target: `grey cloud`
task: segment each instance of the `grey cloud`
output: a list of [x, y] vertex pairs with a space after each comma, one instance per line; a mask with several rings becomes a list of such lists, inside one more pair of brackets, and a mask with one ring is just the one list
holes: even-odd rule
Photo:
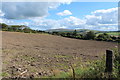
[[45, 2], [4, 2], [2, 5], [2, 12], [6, 13], [5, 14], [4, 17], [10, 19], [12, 18], [13, 19], [29, 18], [34, 17], [43, 17], [48, 15], [48, 10], [49, 8], [53, 8], [57, 7], [58, 4]]

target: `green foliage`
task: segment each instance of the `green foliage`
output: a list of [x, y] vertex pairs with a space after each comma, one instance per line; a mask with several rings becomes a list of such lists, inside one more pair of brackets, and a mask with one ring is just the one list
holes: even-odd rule
[[111, 35], [112, 36], [119, 36], [120, 34], [120, 32], [108, 32], [107, 34]]
[[66, 36], [66, 33], [65, 34], [64, 32], [59, 34], [64, 37]]
[[22, 30], [26, 33], [31, 33], [33, 31], [29, 28], [25, 28]]
[[72, 37], [75, 37], [77, 36], [77, 31], [75, 29], [72, 35], [74, 36]]
[[59, 32], [52, 32], [52, 35], [59, 35]]
[[[74, 67], [75, 73], [75, 78], [80, 78], [83, 79], [84, 78], [97, 79], [95, 80], [100, 79], [106, 79], [110, 78], [108, 73], [105, 72], [106, 65], [105, 61], [106, 63], [105, 59], [105, 55], [102, 59], [101, 57], [101, 60], [92, 61], [86, 62], [86, 65], [82, 65], [82, 66], [75, 68], [77, 67]], [[119, 53], [117, 48], [113, 50], [114, 54], [113, 68], [113, 72], [109, 75], [111, 75], [111, 78], [116, 78], [116, 80], [120, 80], [120, 51]], [[72, 74], [73, 75], [71, 71], [69, 72], [63, 72], [59, 75], [55, 77], [66, 78], [72, 78]]]
[[3, 23], [0, 23], [0, 28], [2, 28], [2, 30], [6, 30], [7, 29], [7, 25]]
[[112, 36], [111, 36], [106, 33], [100, 34], [98, 34], [97, 38], [95, 33], [93, 32], [95, 31], [90, 31], [85, 34], [85, 33], [80, 34], [80, 33], [77, 32], [77, 30], [72, 31], [68, 32], [56, 32], [58, 31], [51, 32], [47, 32], [39, 30], [33, 30], [28, 27], [24, 25], [7, 25], [3, 23], [0, 23], [0, 27], [2, 31], [6, 31], [17, 32], [32, 33], [45, 33], [55, 35], [66, 37], [70, 38], [81, 39], [89, 40], [93, 39], [91, 40], [105, 41], [109, 41], [120, 42], [120, 37]]
[[[81, 76], [82, 75], [82, 78], [108, 78], [110, 77], [106, 74], [108, 73], [105, 73], [105, 58], [104, 58], [101, 60], [95, 61], [91, 63], [90, 64], [86, 70], [83, 76], [83, 74], [79, 75]], [[111, 73], [112, 77], [112, 78], [116, 78], [120, 79], [120, 53], [119, 53], [117, 48], [112, 51], [114, 51], [114, 55], [115, 55], [113, 63], [114, 67], [113, 68], [113, 72]]]
[[99, 34], [96, 38], [96, 40], [103, 41], [112, 41], [113, 40], [111, 36], [106, 33], [102, 33], [104, 34]]
[[85, 35], [85, 39], [89, 39], [87, 40], [93, 39], [94, 41], [95, 36], [96, 36], [94, 32], [92, 31], [91, 31], [87, 32], [87, 34]]
[[120, 79], [120, 52], [117, 47], [115, 50], [114, 48], [114, 54], [115, 52], [114, 57], [114, 69], [116, 72], [116, 76], [119, 76]]
[[18, 32], [31, 33], [47, 33], [47, 32], [39, 30], [33, 30], [28, 27], [24, 25], [7, 25], [3, 23], [0, 23], [0, 28], [2, 28], [2, 31], [9, 31], [14, 32]]
[[81, 34], [79, 33], [75, 30], [72, 32], [59, 32], [55, 31], [50, 34], [55, 35], [56, 35], [65, 37], [78, 39], [91, 40], [105, 41], [119, 42], [120, 42], [120, 38], [119, 40], [120, 37], [112, 36], [108, 35], [110, 34], [105, 33], [99, 34], [96, 36], [96, 34], [92, 31], [90, 31], [85, 34], [86, 33]]
[[103, 60], [99, 61], [95, 61], [89, 65], [89, 67], [87, 72], [86, 74], [85, 72], [83, 77], [86, 78], [103, 78], [104, 77], [103, 73], [104, 75], [105, 65], [105, 61]]
[[5, 77], [9, 76], [9, 74], [5, 72], [4, 72], [0, 74], [0, 76]]

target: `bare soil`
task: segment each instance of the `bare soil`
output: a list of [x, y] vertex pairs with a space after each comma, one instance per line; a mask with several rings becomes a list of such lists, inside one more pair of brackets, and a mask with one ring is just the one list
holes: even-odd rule
[[108, 42], [99, 41], [87, 40], [81, 40], [68, 38], [46, 34], [32, 34], [28, 33], [10, 32], [2, 32], [2, 50], [3, 68], [3, 77], [38, 77], [49, 76], [58, 74], [62, 71], [66, 71], [70, 68], [70, 64], [74, 64], [77, 66], [83, 65], [82, 64], [83, 62], [101, 59], [101, 56], [105, 54], [105, 52], [107, 49], [111, 49], [118, 45], [116, 44], [118, 43]]

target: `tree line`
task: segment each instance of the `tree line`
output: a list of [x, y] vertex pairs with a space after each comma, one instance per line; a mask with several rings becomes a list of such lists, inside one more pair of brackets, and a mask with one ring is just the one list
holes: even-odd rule
[[47, 33], [45, 31], [39, 30], [34, 30], [28, 27], [29, 26], [21, 25], [8, 25], [4, 23], [0, 23], [0, 29], [3, 31], [9, 31], [14, 32], [18, 32], [31, 33]]
[[56, 35], [64, 37], [73, 38], [77, 39], [90, 40], [105, 41], [120, 42], [120, 37], [113, 36], [109, 35], [106, 33], [104, 33], [96, 35], [97, 34], [93, 32], [95, 31], [91, 31], [84, 33], [79, 33], [75, 30], [72, 32], [58, 32], [54, 31], [52, 32], [48, 32], [40, 30], [34, 30], [28, 27], [29, 26], [21, 25], [8, 25], [4, 23], [0, 23], [0, 29], [3, 31], [20, 32], [29, 33], [45, 33], [49, 34]]
[[102, 33], [97, 35], [94, 31], [89, 31], [85, 33], [79, 33], [75, 30], [72, 32], [58, 32], [54, 31], [50, 33], [53, 35], [56, 35], [70, 38], [80, 39], [87, 40], [91, 40], [104, 41], [109, 41], [116, 42], [120, 42], [120, 37], [112, 36], [106, 33]]

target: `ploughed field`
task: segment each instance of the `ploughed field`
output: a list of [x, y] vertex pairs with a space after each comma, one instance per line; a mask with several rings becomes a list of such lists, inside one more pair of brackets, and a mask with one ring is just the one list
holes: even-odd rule
[[3, 77], [38, 77], [49, 76], [58, 74], [62, 71], [68, 71], [70, 70], [70, 66], [71, 64], [76, 66], [76, 67], [81, 65], [88, 61], [101, 59], [101, 55], [102, 57], [105, 53], [106, 49], [110, 49], [115, 47], [116, 45], [117, 47], [117, 43], [107, 42], [100, 41], [86, 40], [81, 40], [68, 38], [46, 34], [31, 34], [27, 33], [11, 32], [2, 32], [2, 50], [3, 68]]

